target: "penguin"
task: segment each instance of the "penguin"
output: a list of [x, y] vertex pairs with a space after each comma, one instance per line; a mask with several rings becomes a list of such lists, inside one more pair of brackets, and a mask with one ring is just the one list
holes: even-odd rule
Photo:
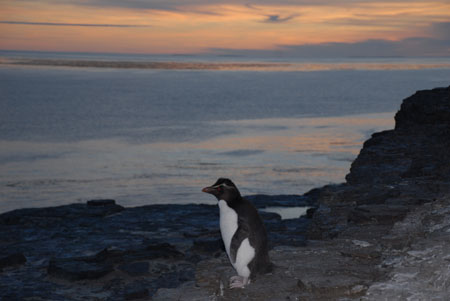
[[238, 275], [230, 278], [230, 288], [243, 288], [249, 284], [256, 274], [262, 274], [270, 272], [272, 268], [268, 253], [268, 245], [267, 234], [263, 222], [256, 209], [249, 201], [242, 197], [236, 185], [229, 179], [224, 178], [220, 178], [212, 186], [203, 188], [203, 192], [214, 195], [217, 199], [220, 212], [220, 229], [226, 252], [231, 263]]

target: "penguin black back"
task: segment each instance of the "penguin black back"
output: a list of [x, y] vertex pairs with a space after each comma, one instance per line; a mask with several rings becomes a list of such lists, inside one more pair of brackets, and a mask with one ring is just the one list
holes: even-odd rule
[[235, 233], [243, 236], [232, 241], [232, 245], [235, 241], [237, 246], [245, 237], [244, 233], [248, 231], [248, 236], [251, 246], [255, 247], [255, 256], [249, 264], [249, 267], [252, 272], [252, 277], [256, 274], [263, 274], [271, 271], [272, 267], [268, 253], [268, 246], [267, 233], [263, 222], [256, 209], [251, 202], [246, 199], [241, 197], [239, 201], [235, 202], [230, 206], [238, 213], [238, 226], [243, 229], [248, 228], [248, 230]]

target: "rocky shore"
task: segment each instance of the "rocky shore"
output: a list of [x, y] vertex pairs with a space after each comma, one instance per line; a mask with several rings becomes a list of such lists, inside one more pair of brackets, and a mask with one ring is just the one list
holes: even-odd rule
[[[225, 254], [219, 231], [219, 218], [217, 206], [209, 205], [155, 205], [132, 208], [125, 208], [116, 204], [114, 200], [95, 200], [82, 204], [75, 204], [57, 207], [14, 210], [0, 215], [0, 300], [24, 300], [28, 299], [47, 300], [129, 300], [152, 297], [159, 288], [173, 288], [195, 279], [196, 266], [201, 261], [212, 258], [218, 258]], [[306, 246], [306, 231], [309, 219], [305, 217], [293, 220], [282, 220], [278, 214], [261, 212], [270, 233], [270, 245]], [[309, 196], [268, 196], [258, 195], [249, 197], [260, 208], [277, 205], [288, 206], [310, 206], [314, 203]]]
[[272, 206], [296, 207], [311, 206], [307, 216], [282, 220], [278, 214], [260, 211], [268, 230], [271, 248], [270, 255], [275, 267], [272, 273], [256, 278], [246, 289], [228, 290], [228, 278], [234, 273], [227, 260], [220, 237], [217, 206], [201, 205], [157, 205], [126, 209], [111, 200], [94, 200], [87, 203], [49, 208], [15, 210], [0, 215], [0, 299], [5, 300], [251, 300], [371, 300], [447, 300], [450, 292], [450, 87], [418, 92], [405, 100], [396, 116], [396, 129], [374, 134], [364, 145], [346, 178], [346, 183], [317, 188], [302, 196], [250, 196], [251, 201], [260, 209]]

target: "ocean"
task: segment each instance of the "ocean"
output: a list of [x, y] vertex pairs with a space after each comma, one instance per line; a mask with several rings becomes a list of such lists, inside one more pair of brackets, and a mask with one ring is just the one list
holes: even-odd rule
[[60, 205], [101, 198], [112, 198], [125, 207], [151, 204], [216, 203], [211, 197], [201, 192], [202, 188], [215, 182], [218, 177], [229, 177], [237, 184], [243, 194], [302, 194], [315, 187], [344, 181], [351, 164], [365, 141], [372, 133], [393, 128], [395, 112], [399, 109], [402, 100], [418, 90], [450, 85], [450, 59], [336, 59], [313, 61], [289, 59], [253, 59], [229, 57], [117, 55], [109, 54], [68, 54], [0, 51], [0, 212], [21, 208]]

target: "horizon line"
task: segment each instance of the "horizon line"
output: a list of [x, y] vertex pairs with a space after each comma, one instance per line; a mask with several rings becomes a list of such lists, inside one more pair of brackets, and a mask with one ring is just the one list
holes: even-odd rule
[[431, 59], [450, 59], [450, 55], [446, 56], [433, 56], [429, 55], [417, 56], [396, 55], [374, 56], [355, 56], [357, 55], [349, 56], [319, 56], [315, 57], [309, 56], [290, 56], [286, 55], [276, 56], [262, 56], [260, 55], [252, 56], [241, 54], [224, 54], [209, 52], [176, 53], [172, 53], [130, 52], [113, 52], [91, 51], [81, 51], [73, 50], [75, 51], [63, 50], [42, 50], [8, 49], [0, 49], [0, 52], [13, 52], [46, 53], [69, 54], [117, 55], [131, 55], [154, 56], [198, 56], [196, 57], [204, 56], [238, 58], [261, 59], [391, 59], [412, 59], [416, 58]]

